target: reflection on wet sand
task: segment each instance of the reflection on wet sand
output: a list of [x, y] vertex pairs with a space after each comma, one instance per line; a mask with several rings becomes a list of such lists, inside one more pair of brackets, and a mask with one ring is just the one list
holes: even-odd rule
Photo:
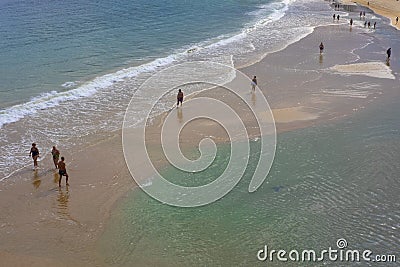
[[76, 220], [72, 218], [69, 212], [68, 204], [70, 195], [69, 188], [69, 186], [66, 186], [65, 192], [62, 188], [58, 188], [57, 205], [57, 212], [60, 216], [62, 218], [79, 224]]
[[59, 176], [58, 172], [54, 172], [54, 180], [53, 178], [54, 183], [58, 184], [59, 180]]
[[254, 92], [252, 92], [251, 97], [251, 101], [253, 106], [257, 105], [256, 104], [256, 97]]
[[41, 183], [41, 179], [40, 178], [37, 170], [34, 171], [33, 181], [32, 183], [36, 189], [38, 189]]
[[64, 193], [64, 190], [60, 188], [58, 188], [58, 193], [59, 193], [57, 198], [58, 204], [58, 213], [64, 215], [69, 216], [68, 209], [69, 191], [68, 185]]
[[319, 56], [319, 64], [323, 64], [323, 56], [321, 53]]
[[182, 108], [178, 108], [177, 110], [177, 114], [178, 122], [181, 123], [183, 122], [183, 113]]

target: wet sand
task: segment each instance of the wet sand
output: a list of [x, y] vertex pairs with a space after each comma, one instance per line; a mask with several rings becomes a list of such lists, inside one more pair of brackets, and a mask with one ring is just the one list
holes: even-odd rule
[[[58, 176], [49, 157], [41, 160], [39, 169], [36, 173], [29, 167], [0, 183], [0, 258], [9, 266], [108, 266], [97, 253], [97, 241], [107, 223], [107, 219], [127, 193], [135, 188], [135, 184], [126, 166], [122, 151], [121, 132], [89, 137], [86, 147], [74, 150], [61, 151], [66, 158], [70, 182], [68, 190], [63, 179], [62, 188], [58, 189]], [[372, 66], [366, 62], [377, 61], [374, 56], [380, 51], [380, 47], [371, 46], [360, 49], [369, 37], [357, 29], [350, 31], [346, 25], [336, 25], [316, 29], [311, 35], [279, 52], [271, 54], [256, 64], [241, 70], [249, 77], [256, 75], [259, 79], [259, 87], [268, 100], [273, 112], [278, 133], [346, 117], [367, 107], [377, 98], [397, 90], [398, 80], [392, 80], [392, 68], [378, 62]], [[199, 120], [182, 131], [182, 149], [193, 149], [203, 137], [211, 135], [216, 142], [227, 142], [226, 133], [217, 125], [204, 120]], [[160, 142], [158, 136], [163, 115], [149, 127], [149, 147], [153, 146], [157, 166], [163, 167], [165, 159], [159, 152]], [[225, 94], [223, 90], [215, 90], [201, 93], [197, 96], [224, 97], [224, 101], [234, 107], [238, 104], [238, 100]], [[249, 135], [251, 139], [259, 134], [253, 118], [243, 108], [242, 117], [250, 130]], [[324, 55], [319, 55], [318, 44], [323, 39], [326, 49]], [[179, 111], [184, 113], [187, 108], [186, 104], [183, 109], [173, 109], [179, 121]], [[372, 55], [368, 58], [360, 58], [359, 54]], [[247, 93], [251, 98], [250, 85]]]
[[400, 2], [395, 0], [374, 0], [370, 1], [366, 0], [345, 0], [340, 2], [345, 3], [356, 3], [369, 8], [378, 14], [388, 18], [390, 19], [393, 26], [400, 30], [400, 21], [396, 25], [396, 17], [400, 17]]

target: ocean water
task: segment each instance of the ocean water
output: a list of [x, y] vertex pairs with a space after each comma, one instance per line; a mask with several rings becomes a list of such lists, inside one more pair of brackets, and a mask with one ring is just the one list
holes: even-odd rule
[[[355, 110], [341, 119], [330, 120], [311, 127], [278, 134], [276, 155], [271, 171], [262, 186], [254, 193], [248, 193], [248, 186], [258, 158], [259, 141], [251, 141], [251, 156], [244, 177], [232, 191], [221, 199], [209, 205], [195, 208], [179, 208], [160, 203], [147, 195], [139, 188], [134, 189], [114, 211], [97, 246], [98, 254], [107, 266], [237, 266], [377, 266], [375, 262], [344, 262], [327, 260], [323, 262], [278, 262], [276, 256], [273, 262], [262, 262], [257, 259], [257, 252], [266, 245], [269, 249], [289, 251], [295, 249], [299, 251], [313, 249], [318, 252], [328, 248], [337, 249], [337, 240], [345, 239], [350, 250], [371, 250], [374, 255], [396, 255], [398, 261], [400, 246], [400, 204], [398, 176], [400, 172], [398, 160], [400, 151], [399, 74], [400, 64], [392, 59], [390, 64], [395, 80], [373, 80], [360, 76], [339, 90], [332, 89], [326, 91], [322, 88], [331, 86], [330, 81], [346, 77], [333, 75], [322, 80], [320, 88], [312, 88], [306, 93], [328, 93], [344, 99], [341, 105], [350, 99], [369, 99], [374, 101], [365, 101], [362, 110]], [[352, 30], [359, 36], [365, 36], [365, 41], [359, 48], [352, 50], [352, 58], [339, 59], [347, 63], [362, 60], [383, 62], [385, 48], [398, 43], [400, 36], [388, 25], [386, 20], [376, 17], [380, 30], [373, 33], [368, 30]], [[210, 168], [198, 175], [180, 172], [173, 168], [164, 171], [169, 180], [184, 185], [202, 184], [213, 180], [225, 169], [229, 155], [229, 145], [219, 143], [216, 160]], [[312, 27], [328, 16], [324, 11], [311, 13], [307, 3], [296, 2], [291, 4], [283, 17], [276, 22], [282, 24], [296, 16], [303, 17]], [[307, 70], [317, 60], [298, 56], [304, 60], [308, 60]], [[296, 59], [296, 71], [303, 75], [299, 64], [305, 62]], [[381, 263], [386, 266], [397, 266], [399, 263]], [[362, 27], [361, 21], [356, 21], [357, 27]], [[317, 45], [321, 36], [315, 36]], [[282, 75], [288, 72], [281, 70]]]
[[[280, 49], [312, 32], [313, 27], [330, 23], [331, 10], [324, 2], [255, 0], [235, 1], [123, 1], [112, 2], [102, 1], [4, 1], [0, 2], [0, 112], [0, 147], [3, 152], [0, 156], [0, 181], [29, 166], [30, 160], [26, 156], [32, 142], [36, 142], [42, 153], [42, 160], [53, 145], [58, 145], [62, 150], [71, 149], [85, 144], [85, 136], [100, 134], [106, 134], [121, 128], [125, 108], [133, 95], [138, 108], [146, 99], [140, 98], [140, 84], [155, 71], [181, 62], [196, 60], [211, 60], [230, 65], [243, 66], [259, 60], [266, 54]], [[170, 97], [160, 109], [170, 106], [174, 100]], [[135, 119], [140, 121], [144, 115], [139, 111]], [[305, 14], [319, 14], [311, 16]]]

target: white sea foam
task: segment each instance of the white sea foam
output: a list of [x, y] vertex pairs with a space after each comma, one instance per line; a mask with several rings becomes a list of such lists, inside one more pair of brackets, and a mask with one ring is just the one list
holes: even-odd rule
[[45, 93], [43, 93], [27, 102], [10, 107], [0, 111], [0, 128], [6, 124], [15, 122], [28, 115], [32, 115], [41, 110], [57, 106], [61, 103], [91, 96], [98, 91], [109, 87], [116, 83], [124, 80], [124, 79], [133, 77], [145, 72], [151, 72], [161, 67], [173, 63], [178, 55], [171, 55], [164, 58], [160, 58], [146, 64], [135, 67], [128, 68], [120, 70], [114, 73], [104, 75], [82, 85], [77, 88], [62, 92], [53, 91]]
[[[28, 144], [33, 140], [40, 143], [40, 147], [44, 148], [58, 143], [62, 137], [62, 146], [70, 147], [79, 145], [84, 136], [102, 131], [107, 132], [119, 129], [123, 117], [125, 105], [136, 91], [134, 100], [138, 112], [131, 118], [133, 126], [147, 115], [142, 108], [145, 103], [154, 100], [141, 97], [140, 84], [153, 72], [179, 62], [188, 61], [209, 60], [230, 65], [236, 64], [240, 65], [243, 60], [252, 59], [244, 63], [255, 62], [252, 56], [256, 55], [257, 60], [264, 54], [279, 50], [311, 33], [314, 27], [328, 20], [324, 16], [330, 18], [330, 14], [308, 18], [311, 20], [300, 27], [297, 22], [304, 12], [308, 12], [309, 7], [314, 8], [314, 4], [301, 11], [288, 9], [290, 1], [278, 4], [262, 6], [259, 11], [252, 14], [248, 24], [231, 35], [222, 35], [202, 42], [191, 44], [175, 51], [171, 55], [157, 59], [142, 65], [124, 69], [99, 77], [87, 82], [79, 81], [73, 81], [62, 84], [66, 91], [54, 91], [45, 93], [36, 97], [25, 103], [0, 110], [0, 128], [9, 125], [10, 132], [17, 131], [18, 135], [10, 137], [5, 131], [0, 132], [0, 136], [3, 140], [5, 154], [0, 156], [0, 176], [9, 177], [9, 174], [27, 164], [28, 159], [25, 152], [21, 152], [21, 144]], [[174, 95], [159, 105], [159, 111], [170, 108], [169, 101], [174, 101]], [[62, 127], [54, 129], [54, 117], [60, 118]], [[19, 120], [27, 132], [19, 132], [19, 124], [10, 124]], [[32, 121], [20, 120], [26, 116], [33, 117]], [[160, 88], [154, 88], [155, 95], [159, 94]], [[233, 77], [223, 77], [228, 81]], [[34, 122], [35, 128], [29, 127]], [[40, 117], [34, 114], [40, 112]]]

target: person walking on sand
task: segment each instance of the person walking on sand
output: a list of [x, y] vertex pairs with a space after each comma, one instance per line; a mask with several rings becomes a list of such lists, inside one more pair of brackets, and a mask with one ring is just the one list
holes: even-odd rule
[[391, 48], [388, 48], [387, 53], [387, 60], [389, 60], [391, 55]]
[[183, 93], [180, 88], [177, 95], [177, 107], [178, 107], [180, 102], [181, 105], [182, 107], [183, 97]]
[[34, 163], [34, 168], [35, 170], [38, 166], [37, 160], [39, 156], [39, 152], [38, 148], [37, 148], [35, 143], [32, 143], [32, 148], [31, 146], [30, 154], [28, 155], [32, 156]]
[[256, 76], [254, 76], [251, 83], [252, 87], [252, 91], [255, 91], [255, 89], [257, 85], [257, 80]]
[[396, 26], [398, 23], [399, 18], [397, 16], [396, 18]]
[[354, 25], [353, 24], [353, 19], [351, 17], [350, 22], [350, 26]]
[[360, 11], [360, 21], [362, 17], [362, 11]]
[[366, 27], [367, 23], [367, 21], [364, 22], [364, 27]]
[[321, 42], [319, 46], [320, 52], [320, 54], [322, 54], [324, 49], [324, 46], [322, 42]]
[[333, 20], [337, 19], [336, 18], [336, 14], [333, 14]]
[[68, 180], [69, 176], [68, 176], [66, 168], [65, 159], [64, 157], [61, 157], [61, 161], [58, 162], [59, 176], [60, 174], [59, 183], [59, 187], [61, 187], [61, 184], [62, 176], [66, 176], [66, 185], [69, 186]]
[[53, 159], [54, 164], [56, 169], [58, 168], [58, 164], [59, 160], [60, 152], [54, 145], [53, 148], [51, 152]]
[[375, 30], [376, 28], [376, 22], [374, 22], [373, 27]]
[[339, 13], [337, 16], [337, 20], [339, 21], [340, 17]]

